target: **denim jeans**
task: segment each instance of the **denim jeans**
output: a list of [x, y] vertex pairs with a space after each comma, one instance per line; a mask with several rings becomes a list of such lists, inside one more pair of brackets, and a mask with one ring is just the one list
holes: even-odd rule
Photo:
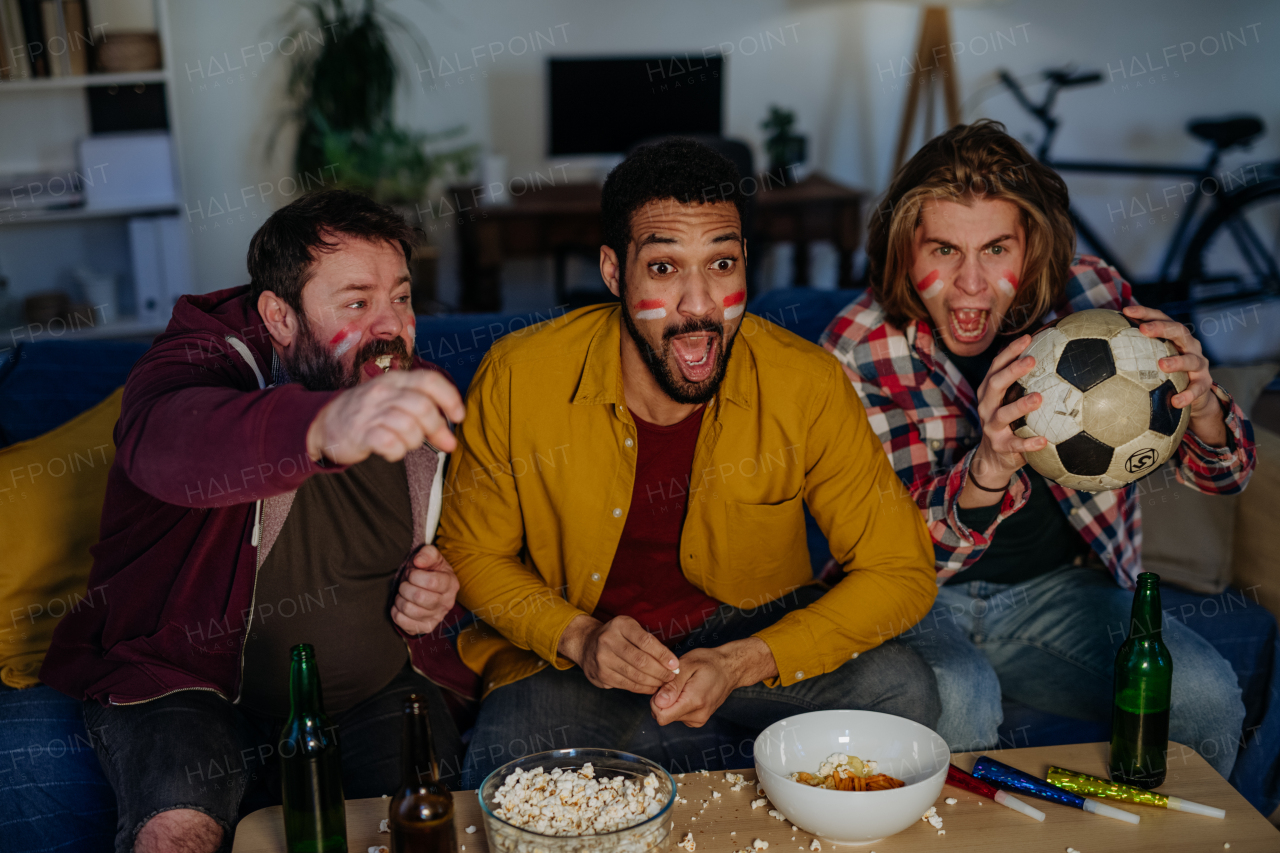
[[[117, 853], [131, 853], [140, 828], [157, 813], [178, 808], [193, 809], [212, 817], [224, 831], [222, 850], [230, 850], [235, 826], [240, 815], [280, 802], [279, 764], [274, 751], [284, 720], [254, 714], [207, 690], [186, 690], [137, 705], [103, 706], [91, 699], [83, 704], [85, 720], [100, 761], [118, 800], [115, 847]], [[462, 743], [437, 687], [407, 666], [394, 680], [372, 697], [332, 717], [341, 753], [344, 795], [350, 800], [392, 794], [400, 780], [400, 755], [404, 697], [415, 692], [427, 695], [434, 740], [444, 782], [455, 787]]]
[[[650, 715], [649, 695], [592, 686], [578, 666], [564, 671], [548, 667], [537, 674], [494, 690], [482, 704], [465, 760], [462, 785], [476, 789], [494, 768], [528, 754], [549, 749], [597, 747], [627, 749], [658, 761], [651, 748], [660, 729]], [[903, 716], [933, 728], [941, 708], [931, 669], [915, 652], [892, 640], [847, 662], [835, 671], [774, 688], [759, 684], [735, 689], [712, 718], [728, 721], [755, 733], [788, 716], [816, 710], [841, 709], [871, 710]], [[714, 647], [750, 636], [821, 597], [821, 590], [807, 586], [749, 612], [724, 605], [701, 627], [672, 648], [678, 657], [695, 648]]]
[[[937, 730], [954, 752], [989, 749], [997, 746], [997, 728], [1002, 721], [1001, 694], [1034, 708], [1077, 719], [1103, 721], [1111, 719], [1115, 653], [1128, 634], [1133, 594], [1119, 587], [1107, 573], [1092, 568], [1065, 566], [1017, 585], [978, 581], [941, 587], [933, 609], [915, 626], [897, 638], [919, 653], [935, 671], [943, 709]], [[1230, 666], [1207, 641], [1178, 620], [1165, 618], [1162, 633], [1174, 665], [1169, 737], [1196, 750], [1224, 777], [1229, 776], [1236, 757], [1245, 712], [1236, 675]]]

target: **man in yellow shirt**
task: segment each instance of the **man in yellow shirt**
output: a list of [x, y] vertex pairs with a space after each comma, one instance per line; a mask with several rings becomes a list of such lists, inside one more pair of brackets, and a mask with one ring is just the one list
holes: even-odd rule
[[[622, 304], [588, 307], [494, 344], [475, 375], [448, 482], [437, 546], [459, 576], [458, 600], [481, 620], [458, 637], [461, 657], [483, 679], [485, 694], [464, 768], [464, 785], [475, 788], [497, 764], [549, 746], [635, 748], [657, 723], [701, 726], [713, 716], [757, 730], [791, 714], [826, 708], [871, 709], [908, 717], [932, 727], [940, 711], [934, 675], [914, 652], [889, 639], [925, 615], [936, 595], [931, 541], [917, 508], [901, 488], [839, 363], [819, 348], [744, 311], [746, 292], [741, 185], [731, 162], [691, 140], [670, 140], [640, 149], [612, 172], [603, 189], [601, 275]], [[813, 585], [802, 511], [807, 504], [846, 573], [829, 591]]]

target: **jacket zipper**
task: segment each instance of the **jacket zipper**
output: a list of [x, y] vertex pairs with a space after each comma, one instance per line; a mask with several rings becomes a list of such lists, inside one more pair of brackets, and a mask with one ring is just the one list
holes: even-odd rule
[[[259, 556], [257, 552], [258, 548], [261, 502], [256, 502], [255, 507], [255, 525], [253, 530], [252, 539], [255, 550], [255, 573], [253, 590], [251, 594], [251, 607], [249, 617], [246, 621], [245, 637], [240, 650], [240, 688], [243, 682], [244, 651], [256, 597], [256, 585]], [[231, 335], [226, 335], [225, 339], [248, 364], [254, 374], [260, 389], [266, 387], [264, 378], [252, 356], [251, 352], [243, 342]], [[125, 706], [141, 704], [163, 698], [176, 693], [191, 690], [199, 690], [213, 693], [226, 700], [227, 696], [219, 689], [207, 687], [192, 687], [171, 690], [151, 698], [129, 702], [117, 702], [114, 698], [108, 697], [109, 704], [117, 706]], [[240, 690], [238, 689], [234, 703], [238, 703]]]
[[[256, 590], [258, 575], [262, 563], [260, 530], [262, 507], [262, 501], [257, 501], [254, 508], [254, 523], [251, 536], [251, 545], [254, 549], [254, 557], [255, 565], [249, 613], [245, 621], [245, 633], [239, 653], [239, 676], [236, 696], [231, 704], [239, 704], [242, 695], [244, 666], [244, 653], [256, 608]], [[257, 379], [259, 390], [267, 387], [263, 375], [259, 369], [248, 346], [232, 335], [227, 335], [226, 339], [248, 364]]]

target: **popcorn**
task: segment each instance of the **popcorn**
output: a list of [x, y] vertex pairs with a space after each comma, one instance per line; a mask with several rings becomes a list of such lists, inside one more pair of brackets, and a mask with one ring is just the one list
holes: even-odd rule
[[921, 820], [929, 823], [936, 829], [941, 830], [943, 825], [943, 821], [941, 817], [937, 815], [936, 807], [932, 806], [922, 815]]
[[693, 853], [696, 847], [692, 832], [688, 831], [677, 846], [681, 847], [690, 853]]
[[639, 824], [661, 811], [665, 798], [660, 795], [657, 777], [651, 773], [641, 781], [622, 777], [596, 778], [594, 766], [588, 763], [579, 769], [555, 768], [549, 773], [540, 767], [529, 770], [517, 769], [509, 775], [494, 796], [495, 814], [515, 826], [551, 836], [575, 836], [604, 834]]
[[785, 817], [782, 813], [775, 809], [768, 810], [769, 815], [782, 822], [786, 821]]
[[809, 846], [809, 850], [815, 853], [820, 853], [822, 847], [818, 838], [814, 838]]
[[382, 819], [379, 825], [378, 833], [389, 833], [389, 819]]
[[381, 355], [374, 359], [376, 366], [385, 372], [390, 369], [392, 357], [389, 355]]
[[477, 827], [475, 825], [471, 825], [466, 828], [465, 832], [468, 834], [473, 834], [477, 831]]
[[760, 798], [752, 801], [751, 805], [752, 811], [767, 804], [767, 799], [763, 797]]
[[713, 799], [718, 799], [722, 797], [721, 793], [718, 791], [713, 791], [712, 796]]
[[904, 786], [904, 782], [888, 775], [878, 773], [878, 763], [873, 760], [862, 761], [860, 758], [842, 753], [834, 753], [821, 763], [817, 775], [806, 772], [793, 772], [789, 778], [793, 781], [807, 785], [826, 789], [858, 792], [891, 789]]
[[389, 847], [378, 845], [380, 846], [371, 846], [367, 848], [367, 853], [389, 853]]
[[752, 846], [755, 851], [763, 851], [769, 847], [769, 843], [757, 837], [752, 843]]
[[948, 805], [954, 805], [958, 803], [957, 798], [951, 797], [947, 797], [944, 802]]

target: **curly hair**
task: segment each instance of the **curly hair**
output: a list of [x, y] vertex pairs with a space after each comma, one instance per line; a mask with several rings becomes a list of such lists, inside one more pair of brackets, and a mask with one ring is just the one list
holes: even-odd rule
[[414, 229], [393, 209], [352, 191], [329, 189], [307, 194], [274, 212], [252, 237], [247, 256], [247, 265], [250, 276], [250, 304], [255, 305], [262, 291], [271, 290], [298, 313], [302, 315], [301, 295], [318, 254], [335, 251], [338, 247], [333, 238], [340, 235], [376, 242], [398, 243], [409, 262], [416, 239]]
[[727, 202], [735, 204], [741, 221], [744, 217], [747, 199], [741, 188], [738, 172], [732, 161], [707, 146], [692, 139], [676, 137], [639, 147], [609, 173], [602, 190], [602, 234], [604, 243], [616, 253], [621, 268], [625, 269], [633, 214], [652, 200], [674, 199], [682, 204]]
[[913, 319], [927, 319], [929, 315], [909, 277], [915, 231], [920, 224], [923, 205], [929, 200], [969, 204], [978, 199], [1002, 199], [1018, 206], [1027, 239], [1022, 282], [1002, 323], [1009, 334], [1030, 327], [1063, 297], [1077, 238], [1068, 214], [1069, 191], [1059, 175], [1033, 158], [998, 122], [984, 118], [969, 125], [958, 125], [926, 143], [899, 169], [869, 224], [867, 243], [869, 284], [889, 323], [901, 328]]

